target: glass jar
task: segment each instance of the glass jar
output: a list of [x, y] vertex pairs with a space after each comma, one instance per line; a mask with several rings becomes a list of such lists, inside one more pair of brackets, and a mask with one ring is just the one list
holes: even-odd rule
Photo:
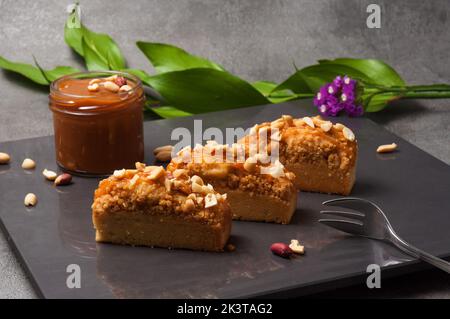
[[[143, 123], [143, 109], [145, 101], [145, 96], [142, 84], [138, 78], [127, 73], [108, 71], [100, 72], [84, 72], [64, 76], [54, 81], [50, 86], [49, 107], [53, 114], [56, 158], [57, 164], [68, 172], [81, 175], [107, 175], [118, 169], [134, 167], [135, 162], [142, 162], [144, 158]], [[107, 82], [112, 82], [119, 86], [120, 90], [111, 90], [110, 85], [103, 85]], [[125, 91], [121, 89], [125, 81], [127, 86]]]

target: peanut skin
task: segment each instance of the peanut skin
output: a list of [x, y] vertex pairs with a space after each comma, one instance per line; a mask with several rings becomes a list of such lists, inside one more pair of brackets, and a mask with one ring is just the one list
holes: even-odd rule
[[276, 255], [284, 258], [288, 258], [292, 256], [293, 252], [289, 246], [287, 244], [283, 243], [275, 243], [271, 245], [270, 249], [272, 253]]

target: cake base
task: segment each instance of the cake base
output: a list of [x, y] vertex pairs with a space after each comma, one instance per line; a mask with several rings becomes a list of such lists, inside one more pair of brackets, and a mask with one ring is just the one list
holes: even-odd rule
[[227, 194], [227, 199], [230, 205], [232, 214], [234, 220], [270, 222], [285, 224], [289, 224], [297, 206], [297, 195], [295, 192], [288, 203], [277, 198], [236, 190], [223, 190], [223, 192]]
[[213, 251], [222, 251], [228, 240], [231, 229], [231, 214], [226, 214], [227, 216], [222, 224], [211, 225], [204, 223], [188, 221], [178, 217], [163, 215], [151, 215], [141, 211], [131, 212], [127, 211], [121, 212], [120, 211], [99, 216], [94, 216], [94, 223], [96, 230], [96, 241], [139, 246], [145, 246], [171, 248], [181, 248], [194, 250]]
[[302, 191], [307, 191], [325, 193], [331, 194], [348, 195], [350, 194], [355, 180], [355, 167], [345, 174], [347, 175], [337, 173], [336, 170], [330, 170], [326, 164], [322, 165], [303, 163], [296, 163], [292, 164], [286, 163], [285, 167], [296, 175], [294, 183], [296, 188]]

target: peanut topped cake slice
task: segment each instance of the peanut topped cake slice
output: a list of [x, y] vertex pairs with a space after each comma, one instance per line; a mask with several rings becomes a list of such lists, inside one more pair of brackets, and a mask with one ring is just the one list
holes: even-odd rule
[[140, 163], [136, 163], [136, 169], [115, 171], [113, 175], [101, 181], [98, 188], [95, 192], [94, 201], [92, 205], [93, 223], [96, 230], [96, 241], [121, 244], [178, 248], [209, 251], [222, 251], [228, 240], [231, 228], [231, 215], [230, 208], [226, 200], [226, 195], [219, 194], [210, 186], [200, 188], [196, 187], [202, 182], [200, 178], [192, 179], [182, 174], [176, 177], [166, 172], [162, 166], [146, 166]]
[[[193, 150], [189, 147], [182, 149], [166, 168], [174, 176], [190, 176], [193, 183], [200, 177], [204, 182], [212, 185], [217, 191], [227, 194], [227, 200], [230, 205], [233, 218], [239, 220], [273, 222], [285, 224], [289, 223], [296, 209], [297, 193], [293, 183], [295, 177], [293, 173], [287, 171], [280, 162], [270, 163], [270, 159], [259, 154], [253, 157], [245, 159], [244, 149], [242, 145], [235, 144], [231, 147], [226, 145], [220, 145], [210, 140], [205, 146], [197, 145]], [[194, 188], [200, 192], [202, 188], [209, 187], [200, 182]]]
[[[320, 116], [295, 119], [288, 115], [284, 115], [275, 121], [260, 124], [253, 127], [250, 134], [243, 138], [240, 142], [246, 145], [247, 151], [252, 138], [257, 139], [261, 136], [261, 131], [267, 131], [272, 140], [267, 143], [268, 147], [274, 139], [272, 135], [278, 135], [275, 139], [279, 144], [279, 159], [285, 165], [287, 169], [295, 174], [295, 186], [302, 191], [308, 191], [349, 195], [355, 182], [355, 174], [357, 158], [357, 142], [354, 134], [350, 129], [339, 123], [333, 125], [332, 122], [323, 120]], [[275, 130], [277, 134], [270, 132]]]

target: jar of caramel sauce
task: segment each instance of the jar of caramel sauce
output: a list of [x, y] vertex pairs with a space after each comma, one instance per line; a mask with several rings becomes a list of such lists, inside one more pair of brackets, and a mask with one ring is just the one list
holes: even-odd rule
[[135, 162], [142, 162], [144, 158], [143, 123], [143, 109], [145, 101], [145, 95], [140, 80], [134, 76], [121, 72], [104, 71], [100, 72], [87, 72], [68, 75], [55, 80], [50, 86], [49, 107], [53, 113], [56, 159], [58, 165], [67, 171], [74, 174], [98, 176], [111, 174], [116, 169], [134, 167]]

